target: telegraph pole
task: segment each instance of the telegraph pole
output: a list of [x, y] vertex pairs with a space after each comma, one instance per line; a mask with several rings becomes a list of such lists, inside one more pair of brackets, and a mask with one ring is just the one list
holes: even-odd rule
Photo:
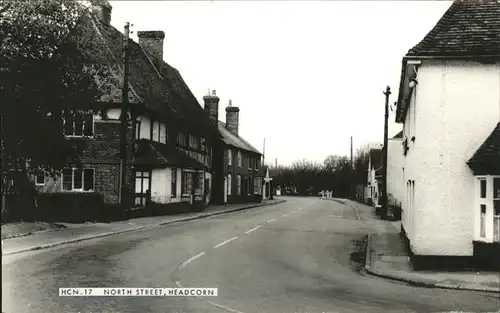
[[389, 104], [389, 98], [391, 93], [389, 85], [384, 93], [385, 97], [385, 104], [384, 127], [384, 135], [383, 158], [383, 178], [382, 176], [383, 182], [382, 199], [381, 219], [387, 219], [388, 207], [387, 182], [387, 175], [388, 153], [388, 126]]
[[351, 176], [350, 179], [350, 193], [351, 199], [354, 199], [355, 197], [355, 182], [354, 175], [353, 156], [353, 138], [351, 135], [350, 140], [350, 171]]
[[265, 164], [265, 141], [266, 141], [264, 137], [263, 142], [263, 147], [262, 162], [262, 166], [266, 165]]
[[127, 137], [128, 121], [129, 101], [128, 97], [129, 91], [129, 45], [130, 27], [130, 23], [126, 21], [124, 28], [123, 53], [123, 67], [124, 65], [122, 95], [121, 114], [120, 119], [121, 121], [120, 144], [121, 164], [121, 175], [120, 202], [123, 206], [128, 199], [127, 194], [128, 194], [127, 181]]

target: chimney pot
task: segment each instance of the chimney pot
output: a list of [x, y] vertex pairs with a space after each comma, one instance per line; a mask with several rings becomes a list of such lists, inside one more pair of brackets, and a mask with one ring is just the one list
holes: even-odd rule
[[211, 96], [209, 91], [208, 95], [207, 95], [203, 97], [204, 103], [204, 110], [206, 113], [210, 121], [215, 125], [217, 125], [218, 121], [219, 101], [219, 97], [215, 95], [217, 94], [216, 93], [214, 89]]
[[163, 62], [163, 49], [165, 34], [163, 31], [138, 31], [137, 33], [140, 45], [146, 50], [149, 55], [154, 57]]

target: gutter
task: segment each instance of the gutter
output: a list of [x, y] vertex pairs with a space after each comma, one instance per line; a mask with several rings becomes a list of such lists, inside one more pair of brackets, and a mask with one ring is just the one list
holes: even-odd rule
[[403, 61], [408, 60], [427, 60], [431, 59], [442, 60], [493, 60], [500, 60], [500, 54], [494, 54], [492, 55], [454, 55], [456, 56], [450, 55], [448, 56], [444, 55], [440, 55], [432, 56], [434, 55], [422, 56], [415, 56], [407, 55], [403, 57]]

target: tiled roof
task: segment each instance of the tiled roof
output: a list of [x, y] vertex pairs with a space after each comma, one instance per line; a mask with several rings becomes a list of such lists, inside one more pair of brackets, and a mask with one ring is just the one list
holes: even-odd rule
[[500, 0], [456, 0], [450, 7], [431, 31], [425, 36], [423, 40], [414, 47], [408, 51], [408, 56], [475, 56], [496, 55], [500, 54]]
[[204, 165], [191, 158], [182, 152], [177, 150], [174, 146], [168, 144], [164, 144], [145, 139], [137, 140], [138, 148], [134, 165], [145, 165], [161, 167], [173, 166], [178, 167], [203, 170], [201, 169], [205, 169]]
[[219, 132], [220, 132], [222, 136], [222, 140], [228, 145], [230, 145], [240, 149], [253, 152], [258, 154], [262, 154], [260, 152], [249, 143], [241, 137], [234, 134], [227, 129], [225, 123], [219, 121], [218, 126]]
[[[129, 39], [129, 49], [130, 53], [129, 64], [129, 82], [130, 86], [129, 99], [130, 103], [138, 104], [143, 107], [161, 115], [171, 116], [186, 121], [203, 129], [216, 131], [210, 123], [204, 111], [186, 84], [177, 70], [161, 60], [157, 60], [146, 52], [141, 45]], [[104, 72], [108, 75], [99, 75], [102, 92], [101, 101], [106, 102], [121, 103], [122, 99], [123, 70], [122, 57], [122, 50], [124, 35], [118, 30], [112, 26], [95, 19], [86, 18], [80, 27], [85, 33], [81, 46], [86, 55], [88, 65]]]
[[498, 123], [496, 127], [493, 131], [484, 142], [477, 150], [472, 157], [467, 163], [476, 175], [483, 175], [487, 174], [492, 175], [500, 175], [500, 123]]
[[376, 169], [374, 170], [378, 170], [382, 165], [382, 149], [370, 149], [369, 155], [370, 157], [372, 167]]

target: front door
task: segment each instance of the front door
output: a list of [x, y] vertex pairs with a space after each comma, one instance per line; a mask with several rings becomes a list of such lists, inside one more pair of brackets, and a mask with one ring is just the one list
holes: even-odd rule
[[146, 205], [147, 193], [150, 189], [151, 187], [151, 173], [148, 171], [135, 171], [135, 181], [134, 200], [134, 204], [138, 206], [144, 206]]

